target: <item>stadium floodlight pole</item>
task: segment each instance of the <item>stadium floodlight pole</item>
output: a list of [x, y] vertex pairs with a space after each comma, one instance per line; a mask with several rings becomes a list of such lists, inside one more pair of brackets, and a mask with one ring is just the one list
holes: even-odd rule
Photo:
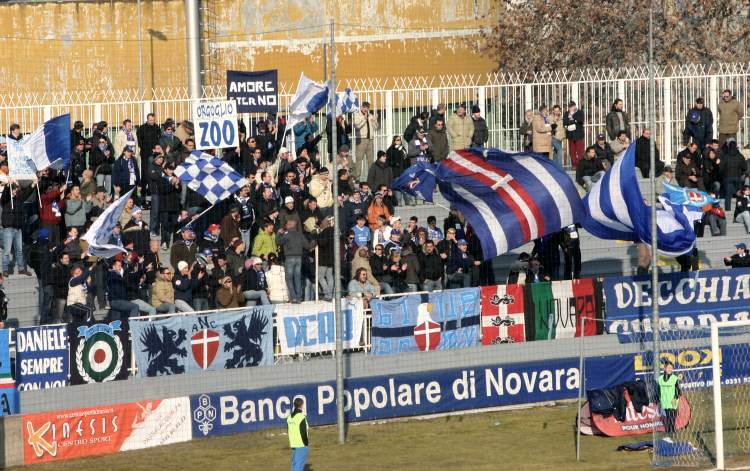
[[[343, 343], [342, 339], [343, 331], [343, 319], [341, 311], [341, 269], [340, 242], [338, 178], [338, 166], [336, 160], [336, 154], [337, 130], [334, 122], [331, 127], [332, 131], [332, 151], [333, 155], [331, 160], [332, 170], [332, 187], [334, 203], [333, 208], [334, 225], [333, 243], [334, 255], [334, 293], [335, 343], [336, 375], [336, 407], [338, 440], [340, 444], [345, 443], [346, 437], [345, 431], [344, 400], [344, 376]], [[336, 111], [335, 58], [335, 52], [334, 19], [330, 20], [330, 72], [329, 109], [333, 120]]]
[[192, 101], [201, 99], [203, 95], [201, 75], [200, 50], [199, 15], [198, 0], [184, 0], [185, 10], [186, 24], [188, 71], [188, 85], [189, 97]]
[[658, 289], [658, 272], [657, 265], [658, 253], [656, 197], [656, 177], [655, 140], [656, 136], [655, 109], [656, 103], [654, 61], [653, 56], [653, 13], [654, 7], [653, 0], [650, 2], [649, 17], [649, 85], [648, 89], [649, 99], [648, 118], [651, 137], [649, 141], [650, 163], [651, 222], [651, 256], [652, 310], [652, 321], [653, 357], [652, 361], [654, 372], [654, 381], [658, 380], [660, 360], [660, 346]]
[[139, 71], [139, 85], [140, 99], [142, 102], [145, 100], [144, 81], [143, 58], [142, 28], [141, 0], [137, 0], [137, 26], [138, 30], [137, 35], [138, 49]]

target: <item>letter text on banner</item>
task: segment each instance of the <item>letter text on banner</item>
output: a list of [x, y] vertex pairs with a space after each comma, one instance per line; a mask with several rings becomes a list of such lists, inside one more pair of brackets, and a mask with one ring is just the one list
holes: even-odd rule
[[226, 101], [196, 102], [193, 106], [193, 114], [196, 148], [198, 150], [233, 148], [239, 146], [239, 134], [237, 106], [233, 99]]
[[59, 325], [55, 326], [21, 327], [16, 332], [16, 367], [17, 387], [19, 391], [63, 387], [67, 385], [69, 371], [68, 352], [68, 334], [66, 325]]
[[192, 432], [190, 426], [190, 405], [187, 397], [129, 403], [92, 408], [65, 410], [36, 414], [24, 415], [22, 420], [24, 461], [26, 465], [134, 450], [192, 440]]
[[[335, 326], [333, 310], [333, 305], [330, 301], [299, 304], [284, 304], [276, 305], [277, 332], [282, 355], [292, 355], [302, 353], [315, 353], [335, 351]], [[361, 336], [364, 317], [361, 299], [355, 299], [343, 298], [342, 303], [342, 314], [344, 319], [343, 334], [344, 349], [358, 348]]]
[[256, 71], [252, 72], [234, 71], [227, 70], [227, 99], [236, 101], [239, 113], [255, 113], [259, 112], [274, 113], [278, 112], [278, 75], [277, 70]]

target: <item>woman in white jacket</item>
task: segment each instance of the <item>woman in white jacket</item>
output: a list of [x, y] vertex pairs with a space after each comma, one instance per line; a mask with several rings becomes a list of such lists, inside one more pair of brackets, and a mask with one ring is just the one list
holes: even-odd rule
[[268, 269], [265, 274], [269, 291], [269, 299], [272, 304], [288, 303], [289, 297], [284, 268], [279, 262], [275, 253], [269, 253], [267, 257], [268, 263]]

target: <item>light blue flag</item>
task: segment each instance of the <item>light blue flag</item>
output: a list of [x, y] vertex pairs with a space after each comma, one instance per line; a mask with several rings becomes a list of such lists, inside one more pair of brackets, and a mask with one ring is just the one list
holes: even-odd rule
[[355, 112], [359, 110], [359, 99], [353, 92], [351, 88], [347, 88], [342, 92], [338, 93], [336, 99], [336, 115], [339, 116], [341, 115]]
[[70, 114], [65, 114], [47, 121], [36, 130], [25, 138], [24, 143], [24, 147], [26, 154], [37, 171], [43, 170], [47, 168], [53, 168], [59, 170], [68, 168], [70, 163], [71, 153]]
[[297, 123], [302, 121], [309, 115], [317, 112], [327, 104], [329, 95], [329, 84], [318, 83], [311, 80], [302, 73], [299, 80], [296, 92], [289, 105], [289, 113], [287, 125], [287, 129], [291, 129]]
[[692, 207], [702, 208], [708, 205], [712, 205], [718, 202], [716, 198], [704, 191], [692, 188], [683, 188], [678, 186], [674, 186], [663, 182], [666, 198], [673, 204], [694, 206]]
[[127, 253], [127, 250], [117, 245], [109, 244], [109, 239], [123, 211], [126, 204], [135, 188], [133, 188], [107, 208], [94, 222], [86, 233], [80, 238], [89, 242], [88, 253], [99, 258], [109, 258], [114, 256], [118, 253]]
[[133, 348], [139, 377], [157, 376], [199, 372], [203, 370], [216, 370], [268, 365], [273, 364], [273, 336], [272, 327], [273, 305], [252, 307], [231, 312], [171, 317], [152, 321], [144, 320], [131, 320], [130, 325]]

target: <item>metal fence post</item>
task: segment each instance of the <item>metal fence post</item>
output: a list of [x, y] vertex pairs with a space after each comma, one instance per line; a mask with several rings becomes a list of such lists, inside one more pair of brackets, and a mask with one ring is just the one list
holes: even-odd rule
[[672, 102], [671, 79], [666, 76], [662, 78], [663, 86], [663, 115], [664, 125], [663, 158], [671, 164], [674, 162], [672, 149], [673, 145], [672, 139], [673, 135], [672, 120]]
[[394, 109], [393, 90], [389, 90], [385, 92], [385, 125], [386, 139], [389, 146], [391, 139], [394, 134]]

